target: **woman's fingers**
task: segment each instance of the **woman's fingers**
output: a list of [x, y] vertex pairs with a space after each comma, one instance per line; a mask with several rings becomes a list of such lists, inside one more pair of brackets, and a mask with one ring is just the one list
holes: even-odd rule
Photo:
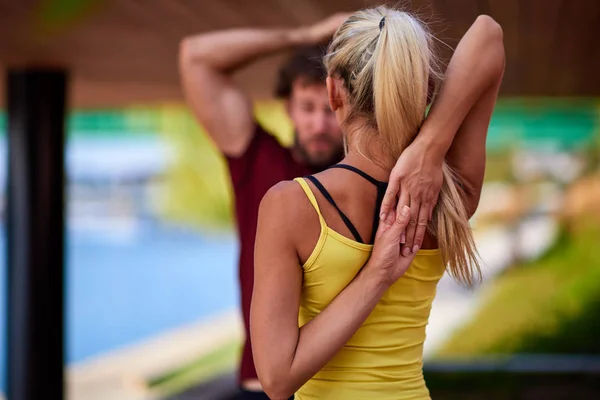
[[420, 207], [420, 204], [418, 200], [411, 198], [410, 201], [410, 215], [408, 225], [406, 231], [406, 242], [402, 252], [403, 256], [408, 256], [411, 251], [412, 252], [414, 239]]
[[422, 245], [423, 240], [425, 235], [428, 224], [428, 216], [430, 212], [430, 205], [426, 203], [421, 205], [420, 209], [418, 214], [414, 239], [412, 243], [412, 250], [415, 254], [419, 250]]
[[[380, 219], [385, 221], [389, 214], [396, 206], [396, 202], [399, 190], [400, 190], [400, 184], [398, 180], [394, 178], [393, 173], [390, 176], [389, 182], [380, 209]], [[397, 209], [397, 213], [401, 211], [402, 206], [400, 204]], [[410, 205], [407, 203], [403, 205]]]

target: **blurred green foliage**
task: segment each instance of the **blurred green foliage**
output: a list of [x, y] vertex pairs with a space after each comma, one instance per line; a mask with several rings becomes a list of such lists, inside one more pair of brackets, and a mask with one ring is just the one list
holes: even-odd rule
[[481, 307], [474, 318], [456, 332], [438, 353], [438, 357], [468, 357], [482, 355], [525, 353], [589, 353], [600, 354], [600, 261], [597, 242], [600, 235], [600, 224], [591, 218], [582, 221], [579, 227], [569, 234], [562, 232], [553, 249], [539, 260], [515, 266], [494, 281]]
[[234, 369], [238, 361], [241, 343], [235, 341], [218, 348], [201, 358], [189, 364], [187, 364], [165, 375], [154, 378], [146, 383], [152, 389], [160, 393], [161, 396], [167, 396], [172, 394], [179, 393], [202, 382], [206, 382], [222, 374]]

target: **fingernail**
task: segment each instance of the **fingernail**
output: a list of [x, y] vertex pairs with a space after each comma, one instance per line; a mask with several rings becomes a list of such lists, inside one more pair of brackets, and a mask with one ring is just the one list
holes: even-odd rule
[[406, 246], [403, 249], [403, 256], [408, 256], [410, 253], [410, 248]]
[[410, 210], [408, 206], [404, 205], [402, 209], [401, 214], [405, 216], [409, 215]]
[[417, 253], [420, 248], [420, 246], [418, 245], [414, 245], [413, 248], [413, 253]]
[[386, 213], [381, 213], [380, 215], [380, 219], [383, 220], [387, 219], [386, 218]]

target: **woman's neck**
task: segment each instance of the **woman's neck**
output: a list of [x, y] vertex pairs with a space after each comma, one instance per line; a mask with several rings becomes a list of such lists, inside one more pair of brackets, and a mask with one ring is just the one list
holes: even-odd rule
[[364, 153], [364, 152], [350, 145], [346, 156], [341, 162], [357, 167], [378, 180], [387, 182], [389, 180], [389, 176], [394, 164], [389, 162], [383, 161], [390, 157], [381, 154], [377, 154], [373, 152]]
[[347, 153], [344, 162], [352, 164], [370, 174], [380, 180], [387, 181], [391, 171], [397, 160], [392, 158], [385, 149], [385, 145], [380, 141], [380, 137], [375, 129], [364, 122], [354, 122], [356, 123], [346, 125], [345, 130], [347, 146]]

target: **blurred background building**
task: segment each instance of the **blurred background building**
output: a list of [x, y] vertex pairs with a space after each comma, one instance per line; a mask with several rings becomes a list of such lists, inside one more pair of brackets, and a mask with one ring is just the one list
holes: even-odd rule
[[[177, 71], [177, 54], [181, 38], [191, 33], [231, 27], [309, 24], [335, 11], [350, 11], [380, 2], [292, 0], [247, 1], [131, 0], [1, 0], [0, 5], [0, 67], [3, 72], [62, 67], [68, 77], [65, 158], [65, 351], [67, 395], [68, 399], [224, 399], [236, 389], [233, 380], [241, 334], [238, 312], [236, 236], [232, 229], [231, 199], [224, 163], [182, 102]], [[600, 50], [600, 2], [593, 0], [429, 0], [405, 2], [407, 7], [425, 17], [439, 38], [453, 48], [478, 13], [490, 14], [503, 26], [508, 66], [489, 132], [487, 173], [481, 205], [472, 222], [484, 266], [484, 282], [471, 291], [460, 287], [446, 277], [440, 284], [428, 330], [426, 374], [434, 398], [596, 398], [600, 376], [600, 252]], [[257, 98], [256, 118], [290, 145], [293, 131], [281, 104], [271, 99], [274, 73], [285, 54], [252, 65], [236, 78]], [[3, 98], [0, 125], [1, 238], [0, 257], [7, 261], [6, 251], [9, 105]], [[0, 276], [0, 356], [7, 359], [7, 267], [4, 262]], [[6, 390], [6, 362], [0, 364], [0, 389]], [[38, 155], [53, 151], [54, 146], [41, 142]], [[7, 82], [1, 80], [0, 91], [8, 92]]]

